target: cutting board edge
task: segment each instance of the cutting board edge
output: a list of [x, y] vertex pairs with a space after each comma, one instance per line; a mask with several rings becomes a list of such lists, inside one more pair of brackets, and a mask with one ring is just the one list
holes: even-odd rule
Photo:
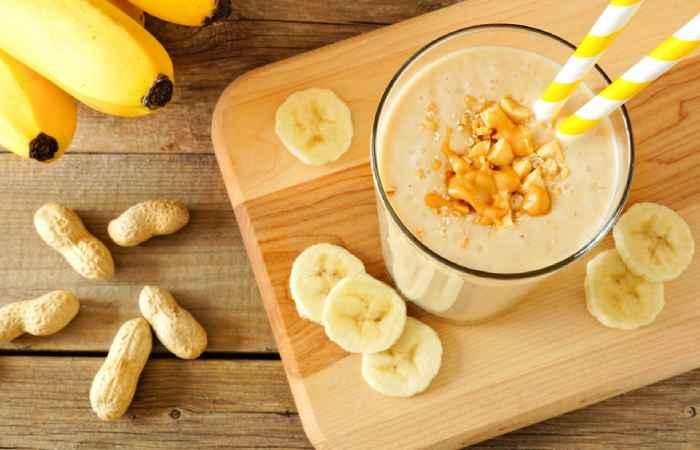
[[[700, 362], [697, 357], [691, 362], [689, 357], [677, 365], [682, 367], [673, 369], [669, 366], [663, 374], [659, 368], [652, 377], [650, 370], [646, 375], [630, 378], [634, 383], [628, 380], [628, 384], [618, 383], [610, 392], [603, 395], [594, 395], [600, 388], [588, 390], [586, 394], [580, 393], [570, 399], [575, 406], [569, 407], [569, 399], [558, 399], [551, 404], [563, 404], [556, 407], [552, 406], [542, 407], [532, 411], [507, 418], [508, 427], [496, 426], [490, 431], [479, 434], [473, 429], [442, 441], [446, 447], [453, 444], [462, 445], [474, 443], [536, 422], [604, 400], [681, 373], [699, 366]], [[291, 62], [301, 61], [310, 55], [306, 53], [258, 68], [244, 74], [232, 82], [226, 89], [217, 103], [212, 126], [212, 137], [214, 141], [215, 153], [222, 171], [229, 170], [231, 177], [223, 176], [240, 226], [242, 222], [238, 215], [244, 215], [252, 230], [253, 226], [248, 215], [244, 197], [235, 181], [235, 167], [232, 166], [230, 156], [226, 150], [220, 151], [216, 143], [216, 137], [223, 126], [220, 105], [226, 96], [240, 95], [238, 91], [243, 86]], [[314, 445], [323, 448], [334, 438], [326, 436], [325, 432], [319, 424], [302, 377], [293, 374], [289, 365], [295, 362], [293, 357], [284, 357], [290, 350], [284, 350], [284, 338], [278, 337], [278, 330], [272, 325], [276, 340], [283, 355], [284, 364], [305, 431]], [[253, 232], [250, 245], [244, 236], [249, 259], [253, 260], [253, 254], [258, 254], [262, 266], [262, 251]], [[367, 36], [363, 35], [309, 52], [315, 55], [328, 50], [331, 47], [337, 47]], [[261, 279], [266, 279], [269, 286], [272, 282], [265, 267], [263, 275], [255, 274], [262, 294]], [[273, 320], [264, 295], [263, 302], [266, 308], [269, 320]], [[270, 301], [278, 302], [272, 287]], [[467, 436], [475, 434], [474, 440], [461, 441]], [[279, 314], [279, 305], [270, 304], [271, 308], [275, 308]], [[380, 33], [388, 29], [383, 28], [372, 33]], [[528, 419], [520, 420], [524, 415]], [[573, 398], [580, 398], [577, 403]], [[286, 333], [287, 329], [279, 331]], [[441, 10], [431, 14], [445, 11]]]

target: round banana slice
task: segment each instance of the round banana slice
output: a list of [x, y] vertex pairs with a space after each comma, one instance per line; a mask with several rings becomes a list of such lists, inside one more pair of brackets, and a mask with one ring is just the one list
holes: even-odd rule
[[639, 203], [632, 206], [620, 219], [613, 230], [615, 245], [622, 259], [632, 272], [654, 282], [668, 281], [677, 277], [687, 268], [691, 261], [694, 253], [695, 244], [690, 228], [680, 215], [667, 207], [652, 203]]
[[631, 272], [620, 257], [616, 250], [606, 250], [588, 262], [585, 283], [585, 291], [588, 310], [599, 322], [608, 327], [629, 330], [635, 329], [652, 323], [664, 307], [664, 293], [663, 284], [648, 281]]
[[323, 306], [329, 291], [344, 277], [366, 272], [361, 260], [343, 248], [332, 244], [320, 243], [309, 247], [299, 254], [293, 263], [290, 276], [290, 292], [300, 316], [320, 324], [322, 320]]
[[406, 307], [404, 302], [394, 289], [366, 274], [358, 274], [341, 280], [331, 291], [326, 299], [323, 312], [323, 323], [327, 336], [346, 351], [357, 353], [371, 353], [385, 350], [392, 346], [402, 333], [406, 320]]
[[396, 343], [387, 350], [377, 353], [365, 353], [362, 357], [362, 376], [371, 388], [384, 395], [398, 397], [408, 397], [426, 390], [441, 367], [443, 348], [441, 342], [436, 332], [429, 326], [415, 319], [408, 317], [402, 334]]
[[351, 112], [347, 105], [332, 91], [325, 89], [313, 88], [293, 93], [278, 109], [276, 115], [276, 132], [285, 146], [293, 155], [304, 163], [310, 165], [322, 165], [337, 160], [350, 146], [353, 136], [353, 128]]

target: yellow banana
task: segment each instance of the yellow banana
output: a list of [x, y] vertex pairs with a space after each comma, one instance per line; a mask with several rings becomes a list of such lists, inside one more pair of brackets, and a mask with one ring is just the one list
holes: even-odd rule
[[145, 17], [144, 12], [140, 8], [126, 0], [111, 0], [109, 1], [118, 7], [128, 15], [138, 22], [143, 26], [145, 23]]
[[169, 102], [172, 96], [174, 75], [172, 61], [160, 43], [139, 24], [107, 0], [1, 0], [0, 5], [0, 47], [10, 54], [50, 80], [77, 99], [102, 112], [115, 115], [136, 116], [147, 114]]
[[49, 162], [58, 159], [70, 144], [76, 127], [76, 105], [73, 98], [46, 79], [4, 52], [0, 50], [0, 145], [20, 156], [43, 162]]
[[227, 17], [231, 12], [230, 0], [128, 0], [132, 3], [151, 15], [166, 21], [189, 26], [202, 26], [207, 25], [217, 20]]

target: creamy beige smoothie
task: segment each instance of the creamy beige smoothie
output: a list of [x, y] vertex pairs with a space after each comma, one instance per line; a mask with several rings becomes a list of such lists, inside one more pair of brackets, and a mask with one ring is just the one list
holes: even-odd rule
[[[586, 136], [571, 142], [559, 142], [563, 157], [555, 168], [556, 174], [546, 178], [549, 208], [533, 215], [508, 207], [508, 215], [491, 221], [479, 215], [469, 203], [450, 201], [465, 210], [457, 211], [428, 200], [448, 201], [446, 177], [453, 176], [449, 155], [455, 155], [478, 166], [477, 158], [467, 158], [475, 144], [473, 119], [479, 114], [465, 115], [474, 101], [498, 104], [499, 99], [510, 97], [526, 107], [532, 105], [561, 67], [543, 56], [525, 50], [496, 46], [481, 46], [453, 52], [424, 67], [405, 84], [384, 112], [386, 117], [376, 137], [378, 172], [388, 199], [398, 218], [416, 238], [435, 253], [462, 267], [498, 274], [527, 272], [547, 267], [574, 254], [595, 236], [609, 217], [617, 187], [620, 161], [611, 123], [607, 120]], [[386, 242], [384, 251], [388, 266], [400, 290], [411, 300], [431, 311], [451, 316], [456, 308], [469, 308], [468, 319], [479, 320], [504, 307], [497, 300], [482, 307], [473, 303], [466, 306], [457, 301], [465, 288], [488, 297], [493, 292], [493, 284], [477, 282], [473, 285], [461, 275], [436, 264], [415, 248], [388, 217], [379, 217]], [[529, 159], [542, 175], [550, 161], [539, 157], [534, 151], [555, 139], [552, 126], [529, 120], [526, 125], [515, 125], [528, 131], [534, 154], [525, 158], [515, 156], [515, 161]], [[582, 85], [560, 116], [565, 116], [592, 96], [591, 91]], [[509, 294], [502, 299], [504, 303], [514, 303], [528, 288], [506, 283], [503, 287]], [[511, 170], [516, 166], [498, 167], [480, 158], [486, 170]], [[522, 195], [516, 192], [506, 196], [509, 206], [517, 199], [522, 206]], [[502, 137], [497, 132], [486, 139], [491, 147]]]
[[[524, 215], [511, 226], [486, 226], [474, 222], [472, 216], [440, 215], [426, 205], [425, 198], [429, 192], [445, 193], [444, 167], [449, 163], [441, 150], [448, 126], [454, 129], [450, 146], [456, 150], [467, 145], [468, 134], [459, 131], [460, 119], [464, 113], [466, 96], [494, 99], [511, 96], [525, 105], [532, 105], [559, 69], [556, 64], [537, 54], [504, 47], [480, 47], [453, 53], [425, 68], [403, 91], [400, 98], [388, 113], [388, 125], [379, 144], [381, 154], [379, 170], [385, 188], [392, 191], [388, 198], [402, 221], [415, 236], [440, 255], [462, 266], [496, 273], [525, 272], [544, 267], [563, 259], [580, 249], [600, 228], [607, 215], [617, 181], [617, 155], [610, 125], [605, 124], [579, 140], [561, 144], [569, 174], [553, 183], [551, 212], [536, 218]], [[581, 90], [569, 105], [581, 104], [591, 94]], [[540, 136], [540, 141], [547, 141], [552, 136]]]

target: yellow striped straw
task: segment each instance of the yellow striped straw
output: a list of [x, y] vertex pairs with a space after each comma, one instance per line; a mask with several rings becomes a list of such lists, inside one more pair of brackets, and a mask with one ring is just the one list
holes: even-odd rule
[[571, 138], [586, 133], [605, 117], [629, 100], [670, 69], [682, 59], [700, 45], [700, 14], [698, 14], [673, 35], [663, 42], [650, 53], [578, 110], [575, 114], [564, 120], [557, 127], [557, 135], [562, 139]]
[[581, 42], [574, 53], [568, 60], [534, 106], [535, 115], [538, 120], [551, 120], [556, 116], [582, 80], [620, 33], [640, 7], [644, 0], [611, 0], [606, 8], [588, 33]]

